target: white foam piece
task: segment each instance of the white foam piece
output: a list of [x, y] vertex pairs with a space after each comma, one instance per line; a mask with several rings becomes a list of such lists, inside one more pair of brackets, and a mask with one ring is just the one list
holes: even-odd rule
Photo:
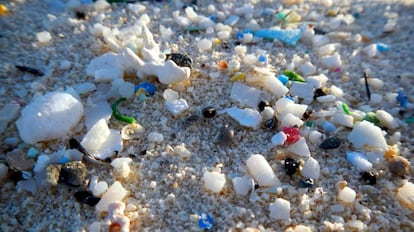
[[257, 182], [260, 186], [271, 186], [280, 185], [280, 181], [279, 180], [273, 171], [271, 167], [263, 155], [259, 154], [255, 154], [250, 156], [246, 162], [247, 168], [249, 172]]
[[324, 56], [320, 58], [320, 60], [323, 66], [330, 69], [341, 67], [342, 63], [340, 55], [338, 53], [334, 53], [333, 55], [328, 56]]
[[95, 104], [90, 104], [86, 106], [85, 111], [85, 124], [88, 129], [89, 129], [94, 125], [100, 120], [103, 119], [108, 123], [112, 115], [112, 110], [110, 106], [106, 100], [101, 100], [103, 101], [100, 101]]
[[108, 189], [103, 195], [101, 199], [96, 206], [96, 210], [99, 212], [108, 211], [108, 207], [111, 203], [119, 201], [123, 201], [121, 200], [127, 195], [128, 191], [124, 188], [123, 187], [121, 183], [117, 181], [115, 181]]
[[89, 93], [96, 90], [96, 85], [94, 83], [90, 82], [83, 82], [85, 83], [81, 83], [75, 86], [75, 91], [80, 95]]
[[287, 113], [287, 114], [282, 116], [281, 123], [281, 127], [291, 127], [296, 126], [301, 127], [304, 123], [300, 118], [296, 116], [291, 113]]
[[377, 50], [377, 46], [376, 44], [373, 44], [369, 45], [362, 49], [363, 53], [367, 55], [367, 56], [373, 58], [371, 57], [376, 57], [379, 53], [378, 48]]
[[291, 84], [290, 92], [293, 96], [297, 96], [300, 98], [306, 99], [307, 98], [313, 98], [314, 92], [314, 84], [312, 83], [304, 82], [306, 83], [293, 81], [292, 86]]
[[371, 162], [369, 162], [367, 158], [363, 153], [359, 152], [347, 152], [347, 160], [353, 165], [360, 171], [362, 172], [370, 170], [373, 166]]
[[226, 180], [225, 175], [217, 171], [205, 171], [203, 175], [204, 187], [208, 190], [213, 192], [216, 193], [220, 192], [223, 188], [226, 182]]
[[274, 75], [267, 75], [263, 78], [265, 78], [263, 85], [264, 85], [263, 88], [269, 92], [274, 96], [278, 98], [282, 97], [283, 96], [290, 91], [289, 90], [286, 86], [284, 86], [282, 82], [277, 79]]
[[310, 157], [311, 155], [305, 139], [304, 137], [301, 137], [300, 140], [293, 144], [288, 147], [287, 150], [295, 154], [299, 155], [303, 157]]
[[320, 75], [314, 76], [309, 76], [306, 80], [306, 82], [312, 84], [316, 89], [319, 88], [324, 87], [327, 81], [328, 81], [328, 77], [325, 76], [327, 75], [321, 74]]
[[246, 196], [248, 193], [252, 188], [253, 181], [250, 177], [246, 176], [242, 176], [244, 177], [236, 177], [232, 179], [232, 183], [234, 188], [234, 191], [237, 193], [235, 194]]
[[15, 122], [21, 138], [25, 143], [32, 144], [41, 141], [45, 141], [64, 137], [68, 135], [73, 127], [77, 124], [83, 115], [84, 111], [82, 103], [74, 97], [71, 94], [59, 91], [55, 91], [39, 97], [29, 104], [25, 106], [21, 112], [21, 117]]
[[98, 182], [93, 186], [92, 193], [95, 197], [99, 197], [108, 190], [108, 186], [107, 182], [103, 181], [99, 181], [101, 182]]
[[37, 38], [40, 43], [46, 43], [50, 42], [52, 38], [50, 33], [47, 31], [42, 31], [44, 32], [40, 32], [36, 34]]
[[207, 51], [211, 49], [212, 47], [212, 41], [210, 39], [206, 39], [207, 38], [203, 39], [202, 38], [199, 42], [198, 40], [197, 47], [202, 51]]
[[172, 116], [177, 116], [184, 112], [185, 111], [190, 107], [185, 99], [177, 99], [179, 100], [166, 101], [165, 103], [167, 110], [171, 112], [174, 115]]
[[397, 198], [403, 206], [411, 210], [414, 210], [414, 203], [412, 199], [414, 199], [414, 184], [410, 182], [407, 182], [399, 188], [397, 190], [397, 195], [396, 193]]
[[248, 108], [242, 109], [236, 108], [238, 107], [232, 107], [227, 109], [226, 108], [226, 113], [231, 117], [240, 123], [241, 125], [255, 129], [258, 129], [262, 120], [260, 113], [256, 110]]
[[351, 128], [353, 126], [353, 122], [354, 118], [350, 115], [347, 115], [343, 113], [336, 112], [333, 116], [332, 121], [333, 123], [347, 127]]
[[118, 131], [109, 129], [105, 119], [101, 119], [90, 129], [82, 140], [81, 145], [91, 154], [100, 159], [105, 159], [110, 156], [111, 156], [114, 151], [122, 151], [123, 144], [122, 142], [121, 133]]
[[316, 67], [309, 61], [305, 62], [300, 68], [300, 70], [304, 76], [308, 76], [315, 73], [316, 71]]
[[337, 198], [338, 198], [338, 200], [343, 202], [347, 204], [352, 203], [355, 201], [356, 196], [356, 192], [352, 189], [348, 187], [342, 188], [344, 189], [339, 190]]
[[366, 121], [360, 121], [362, 122], [357, 122], [354, 126], [353, 130], [348, 134], [348, 140], [352, 143], [355, 148], [360, 149], [364, 148], [367, 149], [379, 149], [385, 151], [388, 149], [383, 133], [381, 129], [370, 122]]
[[230, 98], [252, 108], [256, 108], [261, 94], [260, 90], [243, 84], [239, 82], [235, 82], [232, 87], [231, 94]]
[[317, 48], [329, 43], [329, 38], [327, 36], [323, 35], [314, 35], [312, 39], [312, 46], [315, 48]]
[[285, 142], [287, 138], [286, 134], [281, 131], [281, 132], [278, 133], [274, 135], [271, 139], [272, 144], [275, 146], [283, 145]]
[[271, 203], [269, 207], [270, 211], [270, 217], [277, 220], [289, 220], [290, 218], [290, 202], [282, 198], [277, 198], [274, 203]]
[[332, 55], [335, 51], [336, 49], [335, 44], [331, 43], [329, 44], [324, 45], [320, 47], [319, 46], [318, 52], [319, 56], [320, 56], [323, 57], [321, 56]]
[[377, 110], [376, 112], [376, 116], [380, 123], [389, 129], [394, 129], [398, 127], [398, 123], [397, 119], [395, 119], [392, 115], [387, 112], [383, 110]]
[[121, 178], [127, 178], [131, 171], [129, 165], [132, 161], [132, 159], [127, 157], [122, 157], [114, 159], [111, 163], [111, 166], [114, 167], [114, 168]]
[[179, 96], [178, 92], [175, 91], [171, 89], [165, 89], [163, 93], [163, 98], [167, 101], [169, 101], [178, 100]]
[[307, 178], [318, 179], [320, 175], [320, 167], [319, 162], [315, 159], [311, 157], [305, 162], [301, 172], [303, 176]]

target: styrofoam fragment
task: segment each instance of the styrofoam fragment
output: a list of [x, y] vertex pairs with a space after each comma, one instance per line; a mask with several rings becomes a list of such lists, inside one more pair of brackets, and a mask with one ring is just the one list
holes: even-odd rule
[[314, 86], [312, 83], [304, 82], [306, 83], [293, 81], [292, 86], [291, 84], [290, 92], [293, 96], [297, 96], [300, 98], [306, 99], [307, 98], [313, 98], [314, 92]]
[[306, 82], [311, 84], [317, 89], [325, 86], [326, 82], [328, 81], [328, 77], [325, 76], [327, 75], [321, 74], [320, 75], [314, 76], [309, 76], [306, 80]]
[[256, 129], [260, 127], [260, 124], [262, 120], [260, 113], [256, 110], [250, 109], [251, 108], [240, 109], [236, 107], [233, 107], [226, 109], [226, 113], [231, 117], [237, 121], [242, 125], [248, 127], [250, 127]]
[[230, 98], [252, 108], [256, 108], [261, 94], [261, 91], [253, 87], [248, 86], [243, 84], [239, 82], [235, 82], [232, 87], [231, 94]]
[[304, 63], [300, 68], [300, 70], [304, 76], [308, 76], [316, 72], [316, 67], [310, 62], [308, 61]]
[[370, 122], [366, 121], [360, 121], [362, 122], [357, 122], [354, 126], [353, 130], [348, 134], [348, 140], [352, 143], [354, 147], [359, 149], [363, 148], [370, 149], [380, 149], [384, 151], [388, 149], [384, 136], [381, 129]]
[[301, 127], [304, 123], [300, 118], [290, 113], [287, 114], [281, 117], [282, 118], [281, 123], [281, 127], [291, 127], [296, 126]]

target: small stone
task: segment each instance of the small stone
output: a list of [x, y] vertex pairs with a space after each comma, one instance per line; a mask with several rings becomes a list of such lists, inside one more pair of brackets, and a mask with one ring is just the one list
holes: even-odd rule
[[245, 196], [245, 194], [246, 196], [251, 189], [252, 189], [252, 185], [253, 181], [250, 177], [246, 176], [242, 177], [236, 177], [232, 179], [233, 186], [236, 193], [236, 194]]
[[145, 128], [143, 128], [140, 124], [136, 123], [132, 123], [134, 124], [129, 124], [122, 127], [121, 134], [122, 139], [127, 140], [137, 139], [142, 137], [143, 136], [145, 132]]
[[272, 130], [277, 128], [278, 123], [278, 119], [274, 116], [273, 117], [269, 119], [264, 122], [264, 127], [268, 129], [271, 129]]
[[58, 183], [65, 184], [72, 187], [78, 187], [86, 185], [86, 179], [88, 172], [86, 168], [85, 164], [79, 161], [74, 161], [76, 162], [70, 162], [64, 165], [61, 169], [59, 175]]
[[287, 137], [285, 144], [289, 145], [293, 144], [297, 142], [301, 139], [301, 136], [299, 128], [295, 127], [284, 127], [282, 131]]
[[36, 34], [37, 38], [40, 43], [46, 43], [50, 42], [52, 38], [50, 33], [47, 31], [42, 31], [44, 32], [40, 32]]
[[274, 218], [272, 219], [282, 220], [286, 220], [290, 219], [290, 202], [282, 198], [277, 198], [274, 203], [271, 203], [269, 207], [270, 211], [270, 217]]
[[32, 170], [35, 164], [35, 161], [32, 159], [27, 159], [26, 156], [25, 152], [24, 152], [19, 149], [16, 149], [12, 151], [6, 153], [6, 160], [9, 166], [13, 169], [21, 171]]
[[0, 163], [0, 181], [4, 180], [7, 176], [8, 172], [8, 168], [4, 163]]
[[177, 99], [179, 100], [166, 101], [165, 105], [166, 105], [167, 110], [171, 112], [174, 115], [172, 116], [177, 116], [188, 109], [189, 107], [186, 100], [184, 99]]
[[398, 122], [392, 115], [387, 112], [383, 110], [377, 110], [375, 114], [376, 118], [378, 119], [381, 124], [382, 125], [389, 129], [396, 129], [398, 126]]
[[86, 191], [82, 190], [84, 191], [79, 191], [74, 194], [76, 200], [82, 203], [87, 204], [91, 206], [95, 206], [100, 200], [101, 198], [96, 197], [92, 195], [93, 194], [88, 191]]
[[177, 64], [178, 66], [183, 67], [187, 67], [191, 69], [192, 67], [192, 60], [188, 55], [180, 53], [171, 53], [166, 55], [166, 60], [171, 60]]
[[335, 149], [339, 147], [341, 145], [342, 141], [342, 140], [336, 137], [330, 137], [325, 140], [320, 144], [319, 148], [324, 149]]
[[258, 105], [259, 112], [262, 112], [265, 108], [266, 107], [270, 106], [270, 103], [266, 100], [261, 100]]
[[322, 90], [324, 89], [318, 88], [320, 89], [316, 89], [314, 93], [314, 100], [318, 98], [319, 97], [324, 96], [327, 94]]
[[412, 199], [414, 199], [414, 184], [410, 182], [406, 182], [404, 185], [397, 189], [397, 199], [400, 201], [401, 205], [413, 211], [414, 211], [414, 203]]
[[204, 187], [208, 190], [213, 192], [216, 193], [220, 192], [223, 188], [226, 182], [226, 178], [225, 175], [219, 172], [215, 171], [206, 171], [203, 175]]
[[345, 188], [340, 189], [337, 196], [338, 200], [346, 204], [351, 204], [355, 201], [356, 197], [356, 192], [352, 189], [348, 187], [343, 187]]
[[291, 158], [286, 158], [284, 162], [284, 167], [287, 175], [291, 176], [295, 174], [295, 173], [298, 169], [299, 167], [299, 163], [295, 160]]
[[406, 159], [400, 156], [393, 156], [388, 162], [388, 167], [390, 171], [393, 175], [398, 176], [402, 178], [405, 178], [409, 173], [410, 165], [411, 163]]
[[214, 107], [210, 106], [206, 107], [202, 110], [202, 113], [203, 117], [208, 118], [212, 118], [216, 116], [217, 112], [217, 111]]
[[370, 171], [366, 171], [364, 172], [363, 172], [361, 176], [364, 182], [365, 183], [371, 185], [375, 185], [376, 183], [376, 174], [374, 172]]
[[158, 132], [150, 132], [148, 135], [148, 140], [151, 142], [157, 143], [159, 144], [163, 142], [164, 140], [163, 134], [162, 134]]
[[201, 39], [197, 44], [198, 48], [203, 51], [207, 51], [211, 49], [212, 47], [212, 41], [208, 39]]
[[301, 180], [300, 183], [300, 187], [303, 188], [313, 188], [314, 186], [314, 180], [311, 178], [306, 178], [308, 179]]
[[221, 128], [216, 140], [220, 145], [228, 146], [232, 145], [232, 144], [234, 140], [234, 131], [230, 126], [226, 124]]
[[320, 166], [317, 160], [311, 157], [305, 162], [304, 166], [303, 164], [302, 172], [301, 170], [303, 176], [307, 178], [316, 179], [318, 179], [320, 175]]

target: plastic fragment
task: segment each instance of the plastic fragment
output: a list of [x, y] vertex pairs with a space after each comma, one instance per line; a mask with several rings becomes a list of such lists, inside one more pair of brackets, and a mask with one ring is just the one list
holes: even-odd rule
[[342, 141], [342, 140], [336, 137], [330, 137], [325, 140], [320, 144], [319, 148], [326, 149], [335, 149], [337, 148], [341, 145]]
[[9, 12], [8, 8], [3, 4], [0, 4], [0, 16], [2, 16], [8, 14]]
[[27, 72], [37, 76], [43, 76], [44, 74], [43, 72], [37, 69], [31, 67], [16, 65], [14, 66], [19, 70], [23, 72]]
[[381, 43], [377, 43], [376, 46], [378, 51], [382, 52], [386, 52], [392, 49], [391, 48], [389, 45], [388, 45]]
[[200, 213], [199, 215], [200, 217], [198, 221], [198, 224], [200, 228], [208, 230], [212, 229], [212, 228], [214, 225], [214, 221], [211, 215], [207, 213]]
[[300, 38], [301, 38], [302, 32], [300, 29], [288, 30], [278, 30], [265, 29], [261, 30], [258, 30], [254, 32], [254, 36], [262, 38], [272, 40], [277, 39], [286, 44], [293, 46], [297, 43]]
[[236, 15], [231, 15], [229, 18], [224, 21], [224, 25], [225, 24], [232, 26], [233, 26], [239, 21], [240, 17]]
[[348, 106], [344, 103], [342, 103], [342, 105], [341, 105], [343, 110], [345, 114], [350, 115], [351, 113], [349, 110]]
[[289, 77], [289, 80], [301, 82], [305, 82], [305, 79], [300, 75], [293, 71], [289, 70], [285, 70], [284, 74]]
[[374, 123], [376, 125], [378, 125], [380, 122], [378, 118], [377, 118], [375, 113], [373, 112], [369, 112], [364, 116], [363, 120]]
[[147, 82], [143, 82], [135, 86], [135, 92], [136, 92], [141, 89], [146, 90], [144, 91], [150, 95], [154, 95], [156, 90], [156, 86], [154, 84]]
[[353, 165], [360, 171], [366, 171], [370, 170], [373, 166], [371, 162], [369, 162], [367, 158], [363, 153], [357, 152], [347, 152], [347, 160]]
[[299, 128], [295, 127], [284, 127], [282, 131], [287, 137], [285, 144], [289, 145], [298, 142], [300, 140], [301, 136]]
[[408, 98], [404, 91], [401, 89], [398, 91], [397, 100], [401, 106], [401, 107], [406, 108], [407, 108], [408, 104]]
[[166, 55], [166, 60], [171, 60], [179, 66], [182, 67], [187, 67], [191, 69], [192, 67], [192, 59], [188, 55], [180, 53], [171, 53]]
[[119, 120], [132, 124], [136, 122], [136, 120], [134, 118], [122, 115], [117, 109], [118, 104], [126, 100], [126, 98], [120, 98], [112, 105], [112, 109], [114, 117]]
[[245, 73], [241, 73], [237, 74], [232, 77], [231, 77], [230, 81], [233, 82], [240, 80], [245, 78], [247, 74]]
[[283, 74], [281, 74], [277, 77], [279, 80], [280, 81], [285, 85], [287, 82], [288, 84], [289, 78], [289, 77]]

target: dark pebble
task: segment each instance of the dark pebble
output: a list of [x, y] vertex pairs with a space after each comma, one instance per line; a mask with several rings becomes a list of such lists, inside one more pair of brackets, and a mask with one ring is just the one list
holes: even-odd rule
[[390, 171], [393, 175], [401, 177], [401, 178], [405, 178], [409, 173], [410, 162], [404, 158], [400, 156], [394, 156], [388, 163], [388, 167]]
[[301, 180], [300, 184], [301, 188], [313, 188], [314, 184], [314, 180], [311, 178], [307, 178], [309, 179]]
[[43, 72], [37, 69], [30, 67], [23, 66], [17, 65], [14, 66], [19, 70], [23, 72], [27, 72], [37, 76], [43, 76], [44, 74]]
[[295, 173], [299, 167], [299, 163], [295, 160], [291, 158], [286, 158], [284, 162], [284, 167], [287, 175], [291, 176], [295, 174]]
[[87, 171], [85, 165], [81, 162], [69, 162], [62, 167], [59, 173], [58, 182], [58, 183], [63, 184], [65, 184], [72, 187], [80, 187], [81, 185], [85, 185], [86, 175], [87, 177]]
[[210, 106], [207, 107], [202, 110], [202, 113], [203, 117], [208, 118], [212, 118], [216, 116], [217, 112], [215, 108]]
[[330, 137], [325, 140], [320, 144], [319, 148], [324, 149], [333, 149], [337, 148], [341, 145], [342, 141], [342, 140], [336, 137]]
[[307, 120], [308, 119], [311, 117], [312, 117], [313, 111], [311, 110], [307, 110], [303, 115], [303, 119]]
[[278, 119], [274, 116], [273, 117], [269, 119], [264, 122], [264, 127], [268, 129], [272, 129], [272, 130], [277, 128], [278, 123]]
[[201, 118], [197, 115], [195, 114], [193, 115], [192, 115], [184, 119], [184, 127], [186, 128], [196, 124], [199, 120]]
[[9, 175], [10, 180], [12, 180], [16, 185], [18, 181], [19, 183], [19, 181], [24, 179], [21, 171], [12, 171]]
[[217, 142], [221, 145], [228, 146], [232, 145], [232, 144], [234, 140], [234, 131], [230, 126], [226, 124], [220, 130], [219, 134], [217, 138]]
[[77, 201], [82, 203], [87, 204], [91, 206], [95, 206], [100, 200], [102, 198], [100, 198], [93, 196], [93, 194], [88, 191], [82, 190], [84, 191], [79, 191], [74, 194], [75, 197]]
[[375, 185], [376, 183], [376, 174], [374, 172], [370, 171], [365, 171], [367, 172], [362, 173], [362, 178], [364, 182], [365, 183], [371, 185]]
[[83, 20], [86, 19], [86, 14], [85, 13], [80, 11], [76, 11], [75, 15], [76, 13], [76, 18], [79, 19]]
[[326, 33], [326, 32], [318, 28], [314, 28], [314, 31], [316, 35], [325, 35]]
[[323, 90], [319, 88], [320, 89], [316, 89], [314, 93], [314, 100], [319, 97], [321, 96], [325, 96], [326, 94]]
[[192, 59], [187, 55], [179, 53], [171, 53], [166, 55], [166, 60], [171, 60], [177, 64], [178, 66], [183, 67], [189, 67], [191, 70], [192, 66]]
[[261, 112], [266, 108], [264, 107], [270, 106], [270, 103], [267, 101], [265, 100], [263, 100], [259, 102], [258, 107], [259, 111]]

